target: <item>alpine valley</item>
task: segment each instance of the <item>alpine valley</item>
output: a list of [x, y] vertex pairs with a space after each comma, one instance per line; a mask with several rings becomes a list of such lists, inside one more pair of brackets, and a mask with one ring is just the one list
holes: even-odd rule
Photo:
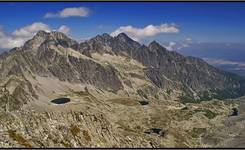
[[[40, 31], [22, 46], [0, 54], [0, 147], [113, 147], [135, 147], [139, 148], [148, 147], [219, 147], [244, 146], [244, 134], [244, 119], [245, 114], [241, 111], [238, 117], [229, 115], [237, 115], [234, 110], [244, 108], [245, 79], [235, 74], [223, 71], [212, 66], [201, 59], [193, 57], [186, 57], [174, 51], [169, 51], [155, 41], [151, 42], [148, 46], [136, 42], [123, 33], [113, 37], [106, 33], [80, 43], [59, 32], [50, 32]], [[243, 140], [239, 139], [243, 134]]]

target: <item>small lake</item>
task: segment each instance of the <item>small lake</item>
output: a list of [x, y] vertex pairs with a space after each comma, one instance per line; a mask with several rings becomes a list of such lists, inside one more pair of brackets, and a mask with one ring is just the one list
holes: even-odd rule
[[58, 98], [50, 101], [53, 103], [58, 104], [64, 104], [70, 102], [70, 98]]
[[148, 105], [150, 103], [147, 101], [140, 101], [138, 102], [142, 105]]

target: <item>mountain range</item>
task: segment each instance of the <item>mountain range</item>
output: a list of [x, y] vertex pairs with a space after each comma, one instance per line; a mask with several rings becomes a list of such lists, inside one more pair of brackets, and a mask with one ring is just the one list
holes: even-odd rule
[[[157, 133], [159, 137], [154, 137], [161, 141], [164, 134], [163, 129], [171, 123], [166, 118], [152, 119], [164, 112], [166, 116], [179, 112], [173, 108], [181, 106], [181, 111], [184, 105], [190, 103], [198, 103], [214, 99], [238, 98], [245, 94], [245, 79], [238, 75], [226, 72], [211, 66], [203, 60], [195, 57], [186, 57], [174, 51], [169, 51], [154, 40], [147, 46], [133, 40], [123, 33], [113, 37], [105, 33], [80, 43], [59, 32], [50, 32], [40, 31], [22, 46], [13, 49], [0, 55], [0, 82], [1, 86], [0, 97], [0, 110], [4, 116], [1, 120], [15, 121], [1, 125], [6, 131], [8, 136], [0, 135], [4, 139], [13, 139], [12, 143], [2, 142], [8, 146], [19, 144], [28, 148], [32, 145], [45, 146], [55, 146], [59, 143], [72, 148], [77, 145], [98, 146], [100, 142], [110, 146], [116, 145], [122, 147], [131, 143], [133, 147], [145, 145], [141, 142], [150, 140], [146, 137], [138, 136], [135, 142], [120, 135], [120, 132], [115, 129], [118, 125], [128, 131], [134, 124], [138, 131], [149, 128], [143, 134]], [[51, 100], [64, 97], [71, 99], [68, 105], [59, 106], [52, 104]], [[144, 122], [146, 116], [140, 114], [149, 112], [141, 109], [140, 105], [148, 105], [149, 103], [154, 106], [150, 110], [149, 122]], [[224, 103], [215, 105], [205, 104], [206, 108], [224, 107]], [[57, 133], [62, 140], [55, 141], [50, 133]], [[159, 143], [148, 142], [146, 146], [159, 147]], [[142, 119], [141, 122], [129, 120], [135, 115]], [[84, 143], [77, 137], [80, 133], [88, 143]], [[129, 124], [125, 127], [122, 118], [126, 119]], [[45, 137], [52, 140], [45, 144]], [[25, 134], [25, 138], [20, 135], [20, 130]], [[69, 128], [69, 135], [64, 135]], [[182, 140], [190, 140], [188, 136]], [[210, 120], [210, 110], [207, 116]], [[183, 130], [183, 136], [188, 132]], [[213, 110], [219, 112], [224, 109]], [[87, 130], [80, 131], [82, 127]], [[58, 124], [61, 119], [63, 124]], [[36, 127], [41, 127], [36, 132]], [[94, 134], [93, 138], [88, 134]], [[167, 109], [170, 105], [172, 110]], [[120, 111], [125, 112], [125, 116]], [[199, 110], [190, 112], [204, 111]], [[158, 129], [159, 125], [163, 128]], [[131, 109], [132, 105], [136, 107]], [[74, 138], [68, 137], [73, 135]]]
[[[186, 100], [206, 100], [214, 98], [224, 99], [238, 97], [243, 95], [245, 91], [244, 86], [244, 79], [234, 74], [229, 73], [213, 67], [201, 59], [193, 57], [185, 57], [174, 51], [169, 51], [156, 42], [151, 42], [148, 46], [142, 45], [135, 41], [129, 38], [126, 34], [122, 33], [115, 37], [112, 37], [108, 34], [99, 35], [85, 42], [79, 43], [60, 32], [52, 32], [48, 33], [40, 30], [32, 39], [28, 41], [21, 47], [16, 48], [4, 53], [0, 57], [1, 69], [0, 73], [3, 86], [7, 87], [11, 84], [14, 77], [20, 77], [24, 84], [27, 86], [28, 92], [22, 86], [14, 88], [10, 97], [21, 103], [29, 98], [34, 99], [38, 99], [37, 91], [30, 80], [31, 76], [35, 81], [35, 76], [46, 77], [53, 77], [63, 81], [67, 81], [70, 83], [88, 84], [100, 89], [115, 92], [129, 88], [133, 91], [142, 90], [141, 94], [148, 95], [155, 97], [159, 97], [159, 91], [167, 91], [181, 99]], [[105, 64], [96, 59], [93, 55], [100, 55], [100, 57], [110, 56], [115, 57], [123, 57], [129, 62], [134, 61], [142, 66], [140, 73], [122, 73], [120, 68], [113, 66], [110, 61]], [[146, 87], [140, 87], [140, 90], [136, 87], [132, 87], [132, 82], [128, 77], [144, 80], [150, 84]], [[150, 88], [152, 92], [146, 90], [145, 88]]]

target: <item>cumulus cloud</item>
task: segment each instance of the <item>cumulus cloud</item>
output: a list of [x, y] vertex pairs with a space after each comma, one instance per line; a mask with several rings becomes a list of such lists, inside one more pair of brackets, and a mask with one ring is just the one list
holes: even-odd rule
[[179, 32], [179, 28], [174, 24], [170, 24], [164, 23], [166, 24], [156, 25], [149, 25], [143, 28], [138, 28], [128, 25], [130, 26], [122, 26], [117, 29], [110, 34], [113, 36], [119, 35], [118, 34], [123, 32], [125, 33], [133, 39], [137, 41], [138, 41], [145, 38], [154, 36], [161, 33], [177, 33]]
[[30, 38], [29, 37], [34, 35], [37, 31], [41, 30], [48, 31], [46, 32], [51, 31], [50, 27], [49, 26], [45, 24], [40, 22], [36, 22], [36, 23], [31, 24], [16, 30], [12, 33], [13, 36], [18, 38], [19, 37], [26, 38], [26, 37]]
[[36, 35], [34, 34], [40, 30], [48, 31], [52, 31], [51, 30], [49, 26], [45, 24], [40, 22], [36, 22], [36, 23], [31, 24], [16, 30], [10, 35], [6, 35], [2, 27], [0, 30], [0, 48], [3, 49], [12, 49], [10, 48], [21, 46], [22, 44], [33, 36]]
[[73, 16], [78, 17], [84, 17], [88, 16], [90, 12], [89, 8], [83, 7], [73, 7], [71, 8], [66, 8], [56, 13], [51, 13], [53, 12], [46, 13], [44, 17], [47, 18], [60, 18], [75, 17]]
[[14, 44], [15, 44], [15, 43], [11, 37], [7, 36], [6, 35], [2, 27], [0, 27], [0, 49], [4, 49], [12, 47], [10, 46]]
[[179, 50], [185, 47], [189, 47], [192, 43], [193, 45], [193, 40], [190, 38], [186, 38], [185, 40], [176, 42], [177, 41], [172, 41], [163, 43], [163, 46], [167, 49], [171, 51], [176, 50], [174, 51]]
[[[39, 22], [35, 22], [30, 25], [25, 26], [21, 28], [15, 30], [15, 31], [8, 35], [5, 33], [2, 27], [0, 27], [0, 49], [10, 49], [16, 47], [22, 46], [24, 43], [25, 42], [33, 37], [38, 31], [43, 30], [47, 32], [49, 32], [53, 30], [47, 25], [43, 23]], [[70, 28], [64, 25], [63, 25], [57, 30], [64, 33], [69, 33], [70, 29]]]
[[65, 34], [69, 34], [70, 32], [70, 28], [64, 25], [63, 25], [57, 30], [60, 32], [64, 33]]

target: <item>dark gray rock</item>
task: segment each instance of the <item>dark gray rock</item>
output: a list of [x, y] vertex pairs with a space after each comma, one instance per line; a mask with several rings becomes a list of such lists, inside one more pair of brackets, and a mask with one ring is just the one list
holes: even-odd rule
[[[86, 43], [94, 43], [95, 40], [97, 44], [92, 45], [90, 48], [91, 52], [96, 51], [102, 53], [106, 53], [106, 49], [110, 48], [116, 55], [125, 55], [134, 59], [138, 61], [149, 68], [145, 70], [146, 76], [159, 88], [166, 88], [166, 78], [175, 82], [183, 84], [183, 87], [189, 87], [184, 91], [188, 91], [187, 95], [195, 99], [194, 93], [198, 94], [198, 98], [203, 98], [205, 94], [203, 93], [209, 93], [211, 98], [226, 98], [233, 97], [235, 94], [237, 97], [245, 94], [244, 81], [236, 75], [232, 75], [221, 70], [217, 69], [200, 59], [192, 57], [185, 57], [178, 53], [174, 51], [169, 51], [167, 50], [155, 41], [154, 41], [147, 46], [141, 45], [135, 41], [130, 39], [126, 34], [122, 33], [117, 36], [113, 38], [108, 35], [102, 35], [95, 38]], [[233, 90], [224, 96], [223, 92], [228, 90], [226, 89]], [[104, 44], [107, 47], [103, 47]], [[192, 89], [192, 92], [189, 90]]]
[[[48, 32], [40, 31], [31, 39], [24, 44], [23, 47], [13, 49], [9, 52], [1, 55], [0, 60], [2, 64], [0, 71], [0, 76], [3, 78], [12, 74], [21, 75], [23, 71], [30, 71], [41, 76], [54, 76], [63, 81], [87, 83], [102, 89], [117, 91], [124, 88], [123, 87], [117, 72], [111, 65], [102, 65], [92, 60], [86, 59], [82, 59], [70, 56], [69, 57], [59, 53], [49, 48], [50, 45], [61, 46], [64, 48], [71, 48], [90, 58], [93, 52], [104, 53], [108, 53], [114, 55], [121, 55], [129, 57], [138, 61], [146, 66], [144, 78], [149, 78], [157, 88], [165, 89], [171, 87], [169, 82], [178, 83], [179, 89], [182, 89], [186, 96], [193, 98], [207, 99], [208, 98], [218, 98], [218, 99], [239, 97], [245, 94], [245, 80], [239, 76], [222, 71], [211, 66], [202, 60], [194, 57], [185, 57], [178, 53], [173, 51], [169, 51], [155, 41], [154, 41], [147, 46], [142, 45], [128, 37], [126, 34], [122, 33], [115, 37], [112, 37], [108, 34], [99, 35], [85, 42], [79, 43], [71, 39], [64, 34], [59, 32]], [[12, 57], [8, 61], [6, 57]]]

